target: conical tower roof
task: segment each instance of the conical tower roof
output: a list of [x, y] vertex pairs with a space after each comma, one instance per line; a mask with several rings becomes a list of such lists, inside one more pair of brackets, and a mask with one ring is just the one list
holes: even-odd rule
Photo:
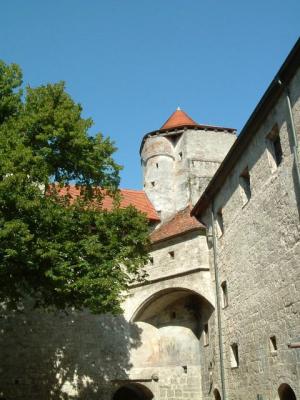
[[149, 132], [144, 135], [140, 148], [140, 154], [142, 150], [145, 142], [148, 137], [155, 136], [161, 133], [163, 134], [167, 132], [171, 131], [170, 134], [173, 134], [172, 131], [176, 131], [178, 129], [188, 128], [195, 129], [200, 129], [208, 131], [213, 131], [226, 132], [232, 134], [236, 134], [236, 129], [231, 128], [227, 128], [219, 126], [207, 125], [199, 124], [195, 121], [185, 112], [178, 107], [176, 111], [172, 113], [172, 114], [162, 126], [160, 129]]
[[198, 123], [196, 122], [191, 118], [182, 110], [178, 107], [177, 109], [168, 119], [162, 126], [159, 130], [171, 130], [180, 127], [187, 126], [189, 127], [194, 126], [198, 126]]

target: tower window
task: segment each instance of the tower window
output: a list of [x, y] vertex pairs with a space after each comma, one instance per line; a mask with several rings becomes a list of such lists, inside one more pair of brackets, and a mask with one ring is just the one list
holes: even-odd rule
[[159, 168], [159, 164], [157, 162], [156, 164], [156, 168], [158, 169]]
[[152, 265], [154, 265], [154, 261], [153, 257], [150, 257], [149, 259], [149, 263]]
[[155, 181], [151, 181], [151, 186], [154, 187], [155, 187]]
[[243, 202], [243, 205], [247, 204], [251, 197], [250, 175], [249, 172], [248, 167], [246, 167], [240, 176], [239, 182], [240, 184], [240, 189]]
[[221, 285], [222, 293], [222, 307], [225, 308], [228, 306], [228, 291], [227, 282], [225, 281], [223, 281]]
[[179, 158], [181, 161], [183, 157], [183, 153], [181, 152], [179, 152]]
[[173, 251], [171, 251], [167, 254], [169, 254], [170, 259], [174, 259], [175, 257], [175, 252]]
[[238, 345], [237, 343], [233, 343], [231, 346], [231, 368], [235, 368], [239, 367], [239, 356]]

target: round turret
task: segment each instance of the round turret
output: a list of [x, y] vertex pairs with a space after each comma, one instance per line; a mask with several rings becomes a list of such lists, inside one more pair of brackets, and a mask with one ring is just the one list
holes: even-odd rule
[[142, 160], [144, 183], [144, 189], [159, 215], [162, 220], [173, 214], [175, 209], [174, 199], [172, 195], [174, 191], [174, 162], [175, 160], [173, 147], [170, 141], [164, 136], [154, 136], [148, 138], [145, 140], [141, 155]]

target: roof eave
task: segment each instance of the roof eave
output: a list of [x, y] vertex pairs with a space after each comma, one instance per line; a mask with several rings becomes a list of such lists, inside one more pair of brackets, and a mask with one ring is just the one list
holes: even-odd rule
[[222, 131], [226, 132], [230, 134], [235, 134], [237, 129], [233, 128], [223, 127], [220, 126], [208, 125], [192, 124], [194, 125], [180, 125], [176, 127], [172, 128], [160, 129], [152, 131], [147, 133], [143, 136], [140, 148], [140, 154], [141, 154], [146, 138], [147, 138], [151, 136], [156, 136], [162, 134], [170, 133], [171, 134], [178, 134], [183, 132], [184, 130], [189, 129], [201, 130], [216, 131]]
[[204, 226], [205, 225], [196, 227], [177, 233], [160, 239], [154, 240], [152, 241], [150, 237], [151, 246], [152, 245], [163, 242], [168, 241], [175, 238], [194, 231], [197, 231], [201, 230], [206, 231], [206, 227]]

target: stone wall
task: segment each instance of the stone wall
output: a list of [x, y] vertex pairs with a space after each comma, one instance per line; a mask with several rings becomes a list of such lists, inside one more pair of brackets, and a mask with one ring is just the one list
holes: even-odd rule
[[[289, 349], [288, 344], [299, 340], [300, 328], [300, 263], [299, 188], [295, 172], [295, 162], [292, 150], [292, 138], [286, 98], [282, 95], [263, 123], [253, 135], [252, 140], [214, 200], [214, 211], [222, 211], [224, 233], [217, 228], [217, 255], [218, 271], [221, 283], [226, 281], [228, 292], [228, 306], [222, 308], [221, 312], [225, 367], [225, 376], [227, 397], [231, 400], [260, 398], [266, 400], [274, 400], [278, 398], [278, 387], [284, 383], [289, 384], [300, 399], [300, 349]], [[294, 116], [299, 136], [300, 130], [300, 72], [292, 80], [290, 87]], [[279, 133], [283, 154], [282, 161], [277, 167], [270, 140], [275, 129]], [[202, 382], [207, 382], [210, 372], [213, 380], [212, 388], [221, 386], [218, 359], [211, 371], [203, 370]], [[245, 197], [241, 176], [247, 167], [249, 172], [251, 195]], [[206, 362], [219, 352], [215, 341]], [[208, 209], [203, 219], [211, 230], [209, 213]], [[233, 347], [235, 343], [238, 347], [238, 363], [235, 362]], [[216, 323], [214, 317], [210, 322], [212, 332]], [[219, 287], [221, 296], [223, 290]]]
[[114, 389], [113, 381], [117, 379], [128, 380], [128, 371], [131, 367], [130, 352], [141, 344], [141, 331], [137, 325], [128, 323], [123, 317], [101, 316], [90, 315], [89, 313], [69, 311], [69, 313], [49, 313], [32, 310], [28, 304], [26, 310], [18, 313], [7, 313], [2, 310], [1, 319], [0, 351], [1, 357], [0, 393], [1, 399], [12, 400], [24, 399], [28, 400], [69, 399], [110, 400]]
[[[187, 233], [176, 239], [166, 240], [155, 245], [152, 254], [155, 264], [147, 266], [149, 274], [147, 282], [133, 287], [124, 305], [124, 316], [115, 317], [107, 315], [96, 316], [86, 312], [50, 313], [33, 310], [29, 304], [21, 312], [13, 313], [2, 310], [1, 317], [0, 352], [1, 358], [0, 395], [5, 400], [70, 399], [111, 400], [119, 387], [138, 384], [148, 388], [154, 396], [154, 400], [167, 399], [202, 399], [201, 371], [203, 343], [203, 327], [213, 311], [214, 296], [211, 287], [207, 244], [203, 229]], [[170, 251], [174, 251], [175, 255], [174, 259], [168, 256]]]

